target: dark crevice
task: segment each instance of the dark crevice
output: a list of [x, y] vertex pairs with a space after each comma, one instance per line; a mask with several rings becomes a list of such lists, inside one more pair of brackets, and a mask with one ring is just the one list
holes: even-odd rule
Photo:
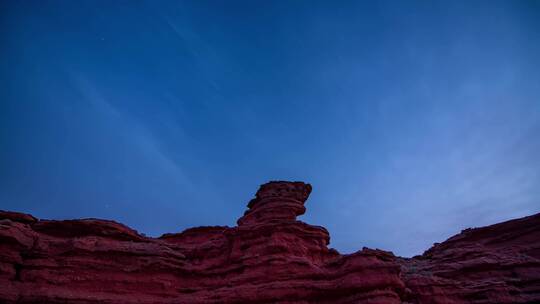
[[22, 264], [16, 263], [15, 265], [14, 263], [15, 274], [14, 281], [16, 281], [20, 282], [21, 280], [21, 278]]

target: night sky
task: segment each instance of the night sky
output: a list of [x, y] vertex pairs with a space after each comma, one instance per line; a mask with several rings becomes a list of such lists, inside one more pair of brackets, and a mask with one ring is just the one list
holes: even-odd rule
[[368, 1], [19, 1], [4, 0], [0, 2], [0, 209], [30, 213], [39, 218], [60, 219], [93, 217], [116, 220], [152, 237], [201, 225], [234, 225], [260, 184], [272, 180], [299, 180], [311, 183], [314, 188], [301, 220], [326, 227], [331, 233], [331, 246], [346, 254], [367, 247], [390, 250], [399, 255], [412, 256], [468, 227], [476, 227], [540, 212], [540, 1], [394, 1], [390, 2]]

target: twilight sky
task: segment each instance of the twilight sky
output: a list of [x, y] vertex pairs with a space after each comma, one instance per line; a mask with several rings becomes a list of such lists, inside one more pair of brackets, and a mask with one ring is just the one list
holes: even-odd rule
[[536, 1], [397, 1], [393, 2], [335, 1], [0, 1], [0, 208], [29, 213], [41, 218], [59, 219], [89, 217], [115, 219], [151, 236], [201, 225], [233, 225], [260, 184], [270, 180], [303, 180], [315, 186], [302, 221], [327, 227], [331, 234], [331, 246], [342, 252], [353, 252], [365, 246], [385, 249], [404, 256], [414, 255], [464, 229], [540, 212], [540, 3]]

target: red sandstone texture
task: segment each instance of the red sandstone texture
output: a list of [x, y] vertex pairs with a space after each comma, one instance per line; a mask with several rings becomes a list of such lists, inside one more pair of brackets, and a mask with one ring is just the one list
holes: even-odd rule
[[29, 215], [12, 212], [0, 212], [0, 303], [292, 303], [536, 303], [540, 303], [540, 214], [487, 227], [466, 230], [442, 243], [437, 244], [422, 255], [410, 259], [397, 257], [390, 252], [365, 248], [353, 254], [343, 255], [328, 247], [329, 235], [325, 228], [306, 224], [295, 218], [305, 212], [304, 204], [311, 191], [311, 185], [300, 182], [271, 182], [262, 186], [235, 227], [199, 227], [155, 238], [146, 237], [119, 223], [95, 219], [57, 221], [39, 220]]

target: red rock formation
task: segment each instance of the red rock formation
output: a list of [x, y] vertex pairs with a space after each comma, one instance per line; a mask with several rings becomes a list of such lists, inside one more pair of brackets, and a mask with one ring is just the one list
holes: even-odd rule
[[411, 259], [398, 259], [403, 267], [402, 277], [408, 289], [408, 301], [415, 303], [540, 303], [540, 213], [532, 216], [505, 222], [482, 228], [468, 229], [440, 244], [436, 244], [422, 255]]
[[0, 303], [498, 303], [535, 303], [540, 301], [540, 215], [464, 232], [428, 250], [424, 255], [410, 259], [399, 258], [388, 252], [365, 248], [353, 254], [343, 255], [328, 247], [329, 235], [324, 227], [312, 226], [295, 219], [305, 212], [304, 204], [311, 191], [311, 186], [300, 182], [272, 182], [262, 186], [248, 206], [249, 210], [238, 221], [238, 227], [197, 227], [175, 234], [166, 234], [159, 238], [150, 238], [139, 235], [136, 231], [115, 222], [92, 219], [61, 221], [38, 220], [28, 215], [11, 212], [0, 212]]

